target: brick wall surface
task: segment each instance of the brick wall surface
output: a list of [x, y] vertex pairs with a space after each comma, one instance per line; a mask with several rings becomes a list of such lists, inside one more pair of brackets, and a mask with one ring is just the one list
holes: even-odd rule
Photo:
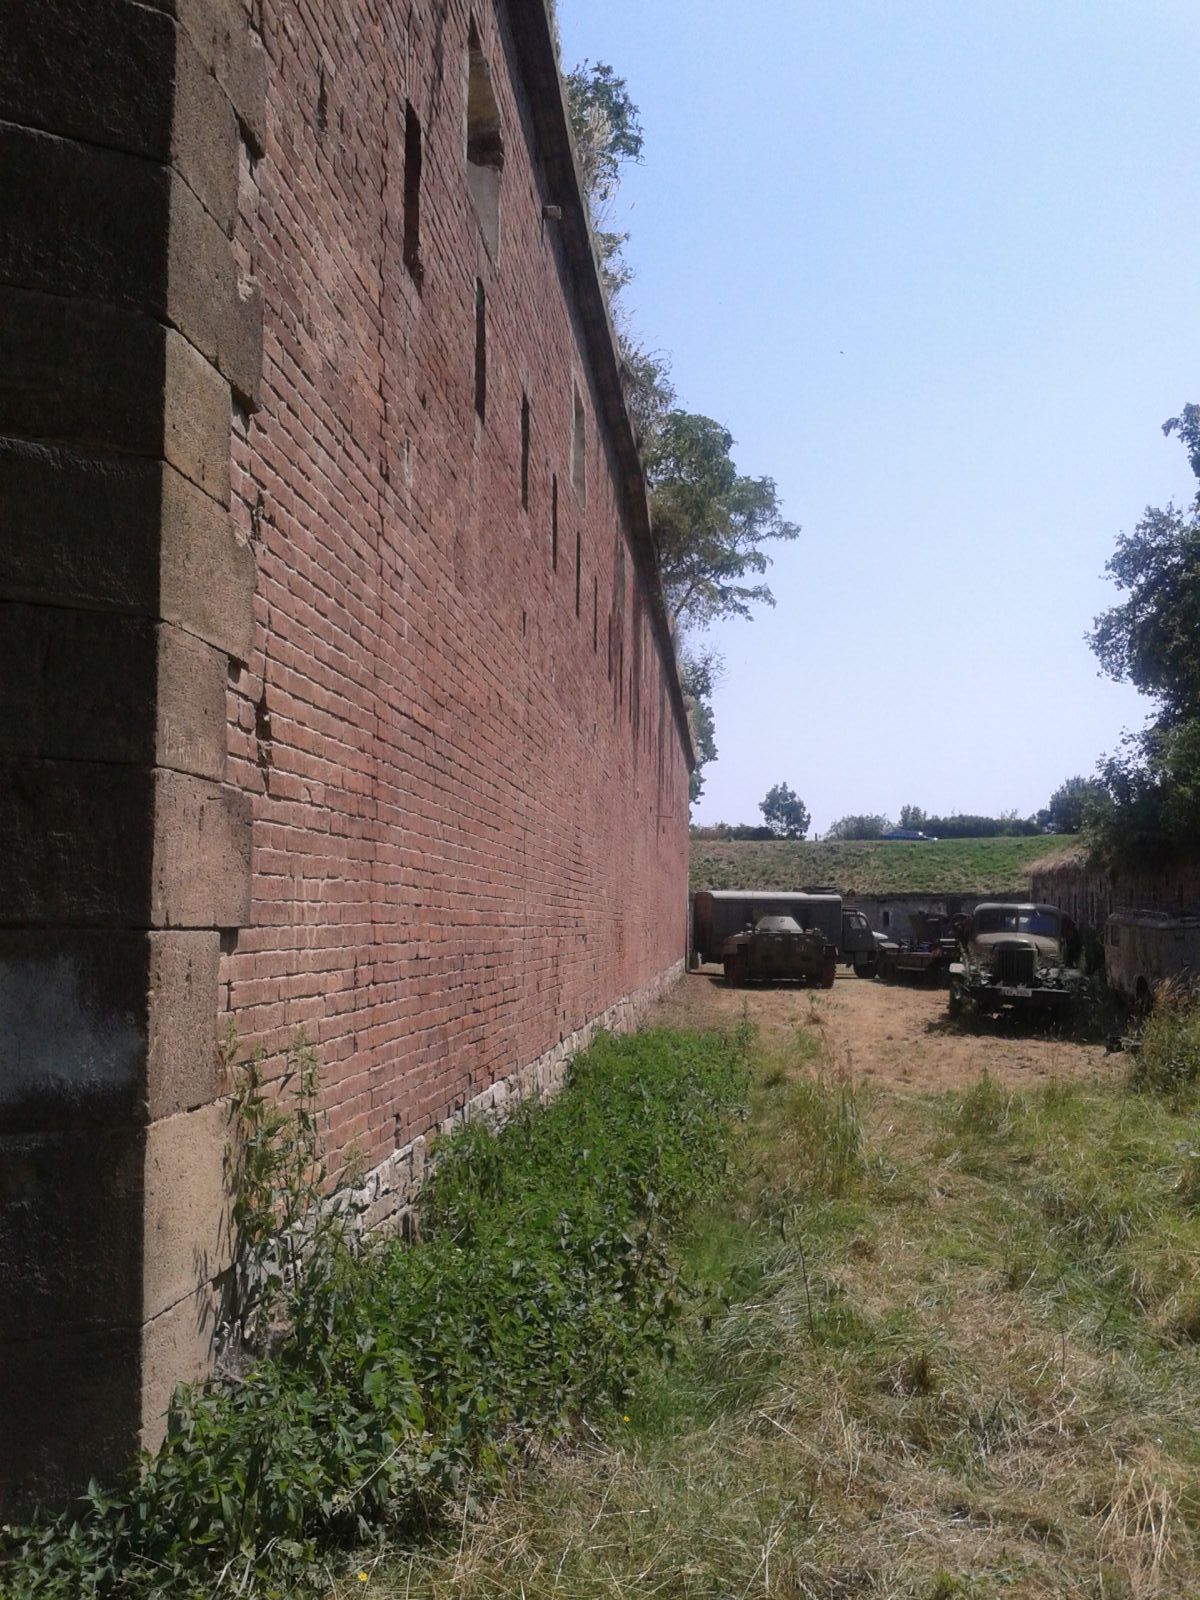
[[[676, 963], [685, 941], [687, 761], [668, 655], [644, 602], [628, 496], [645, 492], [619, 468], [588, 354], [570, 257], [543, 206], [559, 202], [539, 159], [505, 7], [391, 0], [254, 0], [246, 15], [266, 50], [267, 104], [262, 158], [244, 143], [234, 242], [240, 273], [263, 291], [263, 368], [258, 410], [233, 410], [232, 507], [257, 564], [254, 647], [228, 678], [228, 779], [252, 804], [252, 894], [247, 924], [224, 940], [219, 1001], [245, 1043], [275, 1055], [302, 1026], [319, 1048], [335, 1156], [351, 1147], [371, 1167]], [[464, 152], [468, 32], [473, 17], [499, 109], [504, 150], [498, 251], [490, 255], [467, 188]], [[404, 263], [406, 103], [421, 122], [420, 273]], [[572, 484], [572, 388], [585, 400], [586, 502]], [[476, 280], [486, 303], [486, 419], [475, 406]], [[528, 508], [521, 499], [522, 396], [530, 405]]]

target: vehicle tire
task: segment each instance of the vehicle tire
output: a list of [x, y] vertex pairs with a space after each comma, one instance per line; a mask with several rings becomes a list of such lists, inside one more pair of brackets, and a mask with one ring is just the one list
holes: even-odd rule
[[952, 986], [948, 996], [947, 1010], [949, 1018], [956, 1019], [962, 1016], [964, 1008], [964, 997], [961, 990], [956, 986]]
[[836, 979], [836, 962], [831, 960], [823, 965], [820, 978], [820, 986], [825, 989], [833, 989]]
[[878, 975], [880, 969], [877, 958], [869, 958], [865, 960], [856, 960], [853, 964], [853, 970], [857, 977], [869, 979]]
[[725, 983], [730, 986], [738, 986], [741, 981], [741, 964], [737, 957], [725, 957], [723, 964]]

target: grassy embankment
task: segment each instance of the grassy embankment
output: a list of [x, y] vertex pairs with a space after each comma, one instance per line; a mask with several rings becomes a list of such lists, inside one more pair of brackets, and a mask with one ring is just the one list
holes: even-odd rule
[[[963, 1093], [865, 1098], [816, 1075], [812, 1040], [799, 1036], [783, 1056], [760, 1064], [738, 1195], [706, 1211], [691, 1235], [689, 1261], [710, 1287], [673, 1366], [646, 1369], [616, 1432], [550, 1453], [479, 1516], [466, 1515], [432, 1550], [370, 1564], [335, 1592], [401, 1600], [640, 1597], [837, 1597], [1066, 1596], [1132, 1600], [1200, 1594], [1200, 1275], [1200, 1156], [1195, 1149], [1195, 1091], [1133, 1093], [1122, 1085], [1059, 1085], [1011, 1096], [985, 1077]], [[1195, 1070], [1200, 1029], [1171, 1051]]]
[[746, 888], [787, 890], [820, 883], [834, 884], [842, 893], [855, 895], [1004, 894], [1027, 893], [1029, 869], [1034, 862], [1079, 845], [1076, 836], [1042, 836], [918, 842], [766, 841], [720, 841], [692, 839], [690, 849], [690, 885], [692, 889]]

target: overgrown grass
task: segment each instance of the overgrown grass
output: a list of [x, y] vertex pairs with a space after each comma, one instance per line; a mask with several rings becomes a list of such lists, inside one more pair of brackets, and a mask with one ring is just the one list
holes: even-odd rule
[[1033, 836], [923, 842], [833, 841], [720, 841], [693, 839], [690, 846], [690, 882], [692, 890], [740, 888], [794, 890], [809, 884], [830, 883], [846, 894], [1026, 894], [1031, 863], [1079, 845], [1076, 836]]
[[687, 1289], [666, 1242], [692, 1206], [722, 1189], [726, 1178], [733, 1111], [743, 1090], [745, 1039], [649, 1031], [624, 1040], [603, 1039], [574, 1064], [565, 1094], [549, 1108], [527, 1107], [497, 1136], [474, 1124], [449, 1141], [422, 1202], [422, 1239], [410, 1248], [391, 1237], [355, 1251], [340, 1237], [310, 1258], [290, 1302], [291, 1336], [239, 1380], [182, 1391], [175, 1399], [165, 1446], [115, 1493], [93, 1492], [76, 1515], [5, 1535], [0, 1563], [0, 1591], [12, 1599], [327, 1594], [346, 1546], [434, 1525], [447, 1500], [494, 1487], [531, 1445], [611, 1420], [646, 1361], [668, 1356]]
[[1069, 1596], [1131, 1600], [1200, 1593], [1200, 1313], [1200, 1193], [1190, 1108], [1175, 1095], [1134, 1094], [1124, 1085], [1059, 1085], [1015, 1095], [985, 1076], [964, 1092], [920, 1098], [877, 1092], [865, 1102], [850, 1086], [814, 1075], [801, 1047], [761, 1065], [736, 1199], [708, 1207], [690, 1235], [687, 1258], [709, 1292], [683, 1333], [675, 1363], [648, 1365], [632, 1392], [617, 1436], [560, 1449], [430, 1550], [372, 1564], [337, 1593], [473, 1600], [504, 1596], [832, 1597]]

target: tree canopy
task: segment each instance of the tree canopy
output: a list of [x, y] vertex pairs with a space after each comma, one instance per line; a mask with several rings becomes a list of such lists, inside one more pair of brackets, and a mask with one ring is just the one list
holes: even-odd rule
[[645, 466], [652, 524], [664, 597], [676, 640], [681, 681], [690, 703], [693, 739], [698, 765], [692, 780], [693, 802], [703, 789], [702, 767], [716, 755], [712, 701], [714, 655], [686, 642], [714, 622], [729, 617], [750, 618], [754, 605], [775, 603], [762, 577], [770, 563], [763, 547], [770, 540], [794, 540], [800, 530], [783, 516], [773, 479], [739, 474], [732, 458], [733, 437], [714, 419], [678, 408], [666, 357], [641, 343], [631, 331], [620, 297], [633, 275], [623, 252], [629, 236], [610, 227], [610, 214], [626, 163], [641, 161], [644, 139], [639, 112], [625, 81], [608, 63], [584, 61], [565, 75], [565, 88], [582, 183], [587, 197], [600, 268], [615, 324], [626, 400]]
[[[1121, 534], [1105, 570], [1126, 598], [1096, 618], [1089, 640], [1104, 671], [1116, 680], [1129, 682], [1155, 702], [1156, 714], [1142, 731], [1124, 736], [1119, 750], [1103, 758], [1099, 767], [1107, 803], [1092, 809], [1094, 837], [1103, 852], [1130, 857], [1194, 844], [1200, 825], [1200, 492], [1186, 509], [1149, 507], [1131, 534]], [[1180, 436], [1195, 475], [1200, 479], [1200, 406], [1190, 404], [1163, 425], [1164, 434]]]
[[809, 812], [797, 794], [785, 783], [777, 783], [770, 789], [759, 807], [766, 825], [776, 837], [791, 839], [803, 839], [806, 835], [811, 820]]
[[739, 475], [732, 460], [732, 434], [709, 417], [671, 409], [644, 444], [654, 531], [665, 598], [674, 625], [703, 626], [727, 617], [750, 617], [753, 604], [775, 604], [768, 585], [754, 580], [765, 572], [770, 563], [761, 546], [768, 540], [795, 540], [800, 530], [782, 516], [774, 480]]
[[1063, 781], [1050, 797], [1047, 807], [1037, 813], [1037, 823], [1057, 833], [1078, 833], [1088, 821], [1103, 809], [1107, 798], [1107, 791], [1102, 779], [1075, 775]]

